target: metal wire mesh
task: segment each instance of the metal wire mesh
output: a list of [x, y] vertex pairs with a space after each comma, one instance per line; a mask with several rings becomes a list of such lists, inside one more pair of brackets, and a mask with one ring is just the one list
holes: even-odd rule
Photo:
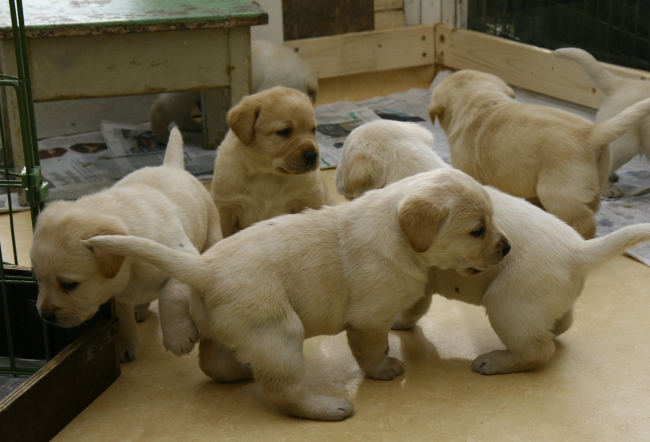
[[601, 61], [650, 71], [650, 1], [644, 0], [468, 0], [468, 28], [487, 33], [550, 49], [556, 49], [562, 47], [579, 47], [589, 52]]

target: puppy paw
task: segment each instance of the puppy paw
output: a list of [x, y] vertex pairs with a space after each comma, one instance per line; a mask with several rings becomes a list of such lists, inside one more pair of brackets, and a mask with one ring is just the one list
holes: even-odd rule
[[321, 395], [310, 395], [309, 398], [303, 401], [298, 408], [292, 407], [286, 411], [292, 415], [304, 418], [326, 421], [339, 421], [351, 416], [354, 412], [354, 405], [346, 399]]
[[417, 320], [415, 321], [408, 320], [399, 316], [394, 322], [391, 328], [393, 330], [409, 330], [413, 328], [417, 324]]
[[612, 172], [609, 176], [609, 180], [612, 182], [617, 182], [619, 180], [619, 176], [616, 172]]
[[117, 343], [121, 362], [131, 362], [136, 360], [138, 356], [139, 343], [137, 339], [122, 339], [118, 338], [118, 342]]
[[613, 182], [608, 181], [602, 193], [602, 196], [606, 198], [619, 198], [624, 196], [624, 192], [617, 186], [612, 183]]
[[188, 316], [184, 317], [178, 317], [177, 322], [171, 323], [161, 324], [164, 345], [167, 350], [178, 356], [190, 353], [199, 339], [199, 333], [197, 328], [192, 319]]
[[541, 351], [537, 357], [524, 358], [514, 354], [507, 350], [501, 350], [493, 351], [479, 356], [472, 362], [472, 369], [477, 372], [484, 375], [503, 374], [533, 370], [546, 361], [550, 356], [553, 344], [549, 342], [549, 345], [545, 346], [550, 351], [545, 356]]
[[140, 323], [146, 320], [149, 315], [149, 309], [150, 303], [145, 303], [147, 304], [143, 304], [136, 306], [134, 311], [135, 313], [135, 319], [137, 323]]
[[366, 371], [367, 376], [373, 379], [380, 380], [391, 380], [405, 373], [404, 363], [398, 359], [390, 357], [386, 357], [378, 366], [370, 370]]

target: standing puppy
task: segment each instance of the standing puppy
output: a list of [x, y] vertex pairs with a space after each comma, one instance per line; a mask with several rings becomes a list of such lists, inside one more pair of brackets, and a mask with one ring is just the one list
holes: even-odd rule
[[433, 122], [437, 117], [449, 138], [452, 166], [464, 171], [484, 184], [492, 185], [512, 195], [525, 198], [538, 204], [574, 228], [586, 239], [594, 238], [596, 229], [595, 214], [600, 207], [600, 199], [611, 169], [611, 155], [609, 143], [622, 135], [650, 112], [650, 99], [637, 103], [611, 119], [595, 124], [577, 115], [550, 107], [525, 104], [514, 101], [515, 94], [502, 80], [493, 75], [471, 70], [463, 70], [450, 75], [434, 90], [429, 112]]
[[336, 200], [328, 191], [319, 169], [320, 153], [316, 135], [316, 120], [312, 104], [304, 93], [284, 87], [277, 87], [246, 97], [228, 112], [227, 121], [230, 129], [220, 147], [216, 161], [212, 186], [212, 195], [219, 210], [223, 235], [227, 237], [259, 221], [283, 214], [297, 213], [307, 208], [317, 209], [326, 204], [335, 204]]
[[[607, 70], [590, 54], [582, 49], [574, 48], [561, 48], [552, 53], [559, 58], [571, 59], [576, 62], [582, 67], [605, 97], [596, 115], [596, 122], [601, 122], [609, 119], [617, 115], [630, 106], [650, 96], [650, 81], [624, 78], [617, 75]], [[610, 143], [612, 158], [610, 178], [603, 194], [607, 197], [618, 197], [623, 196], [623, 192], [611, 182], [618, 180], [616, 171], [636, 155], [642, 155], [650, 159], [650, 117], [646, 117], [619, 138]]]
[[[316, 74], [309, 64], [300, 58], [294, 51], [287, 47], [267, 40], [260, 40], [251, 42], [251, 56], [252, 92], [259, 92], [277, 86], [284, 86], [304, 92], [315, 102], [317, 97], [318, 89], [318, 83]], [[166, 142], [169, 136], [169, 125], [172, 121], [183, 130], [192, 131], [202, 131], [202, 124], [191, 117], [191, 113], [195, 105], [200, 103], [200, 92], [180, 92], [161, 95], [154, 103], [151, 110], [151, 123], [154, 134], [159, 141]]]
[[41, 213], [37, 221], [30, 257], [39, 286], [37, 308], [43, 319], [61, 327], [74, 327], [92, 317], [101, 305], [115, 296], [118, 317], [120, 321], [119, 348], [122, 361], [136, 360], [139, 343], [136, 322], [146, 319], [149, 303], [160, 297], [160, 317], [165, 347], [178, 355], [190, 352], [198, 338], [196, 327], [189, 316], [189, 287], [181, 284], [167, 273], [145, 262], [83, 247], [82, 241], [101, 234], [132, 235], [152, 240], [173, 248], [197, 255], [221, 239], [221, 232], [217, 210], [209, 194], [201, 183], [184, 169], [183, 143], [180, 133], [176, 128], [172, 133], [162, 166], [144, 168], [129, 174], [108, 190], [82, 198], [75, 202], [53, 202]]

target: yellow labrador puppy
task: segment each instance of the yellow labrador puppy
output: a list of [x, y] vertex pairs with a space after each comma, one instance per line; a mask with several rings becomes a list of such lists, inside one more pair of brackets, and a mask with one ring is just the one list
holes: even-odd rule
[[[559, 58], [571, 59], [576, 62], [582, 67], [605, 97], [596, 116], [596, 122], [605, 121], [617, 115], [630, 106], [642, 100], [650, 97], [650, 82], [646, 80], [623, 78], [607, 70], [590, 54], [582, 49], [574, 48], [561, 48], [552, 53]], [[610, 179], [602, 196], [617, 197], [623, 196], [623, 192], [611, 182], [618, 179], [616, 171], [635, 156], [640, 154], [650, 159], [650, 117], [646, 116], [638, 125], [610, 143], [612, 159]]]
[[61, 327], [74, 327], [92, 317], [102, 304], [115, 296], [120, 328], [118, 342], [122, 361], [136, 360], [139, 344], [136, 322], [146, 319], [149, 303], [160, 297], [160, 317], [165, 347], [178, 355], [190, 352], [198, 338], [198, 332], [189, 315], [189, 287], [169, 278], [169, 274], [147, 263], [128, 258], [112, 256], [98, 250], [94, 251], [84, 247], [81, 241], [102, 234], [133, 235], [159, 242], [173, 248], [197, 255], [221, 239], [218, 213], [208, 192], [196, 178], [184, 170], [183, 144], [180, 132], [176, 128], [172, 133], [162, 166], [140, 169], [128, 175], [108, 190], [82, 198], [75, 202], [53, 202], [38, 216], [31, 253], [33, 268], [39, 283], [38, 310], [43, 319]]
[[[315, 102], [317, 97], [318, 89], [318, 81], [314, 70], [292, 50], [283, 45], [267, 40], [260, 40], [251, 42], [251, 58], [252, 92], [259, 92], [277, 86], [283, 86], [293, 88], [306, 93]], [[151, 123], [154, 134], [159, 141], [166, 142], [169, 136], [169, 124], [173, 121], [181, 130], [194, 131], [202, 131], [202, 124], [190, 117], [194, 106], [200, 103], [200, 92], [196, 91], [162, 94], [154, 103], [151, 110]]]
[[494, 186], [512, 195], [529, 199], [572, 226], [586, 239], [594, 238], [596, 229], [595, 214], [600, 207], [600, 198], [610, 173], [611, 157], [609, 143], [617, 138], [650, 112], [650, 99], [636, 104], [611, 119], [595, 124], [577, 115], [550, 107], [519, 103], [514, 100], [514, 92], [499, 78], [490, 74], [465, 69], [448, 76], [434, 91], [429, 110], [432, 121], [437, 118], [449, 137], [452, 166], [467, 173], [483, 183]]
[[404, 363], [387, 355], [389, 330], [402, 306], [414, 304], [422, 296], [429, 266], [433, 265], [467, 274], [485, 271], [498, 264], [510, 249], [506, 238], [492, 221], [492, 205], [484, 188], [462, 172], [449, 169], [424, 173], [368, 194], [351, 203], [266, 220], [221, 241], [199, 257], [186, 254], [143, 238], [120, 236], [100, 236], [84, 242], [87, 246], [113, 256], [129, 256], [158, 266], [194, 288], [191, 311], [200, 331], [200, 367], [209, 376], [222, 382], [253, 378], [261, 384], [268, 398], [284, 412], [301, 417], [323, 420], [340, 420], [353, 414], [353, 405], [345, 399], [316, 395], [308, 389], [304, 377], [303, 340], [316, 335], [333, 334], [346, 330], [352, 352], [364, 372], [372, 379], [389, 380], [404, 373]]
[[[555, 352], [553, 339], [567, 330], [572, 324], [574, 303], [583, 290], [584, 280], [590, 269], [640, 242], [650, 240], [650, 223], [626, 227], [605, 237], [584, 241], [576, 231], [557, 218], [523, 200], [486, 186], [486, 191], [494, 204], [494, 223], [500, 227], [509, 240], [512, 250], [507, 257], [494, 267], [474, 276], [452, 269], [436, 266], [429, 269], [428, 280], [423, 297], [411, 307], [404, 310], [395, 322], [393, 329], [409, 329], [429, 310], [432, 294], [437, 293], [447, 298], [484, 306], [492, 326], [507, 349], [494, 351], [478, 356], [472, 363], [473, 370], [486, 375], [531, 370], [546, 362]], [[365, 153], [375, 159], [376, 177], [382, 177], [388, 167], [400, 172], [402, 176], [392, 175], [393, 179], [398, 180], [426, 170], [430, 147], [419, 145], [421, 161], [413, 161], [418, 152], [410, 148], [406, 161], [402, 162], [399, 152], [403, 146], [366, 143]], [[343, 156], [344, 170], [351, 170], [356, 166], [352, 157]], [[385, 157], [384, 150], [397, 150], [389, 163], [376, 164]]]
[[223, 236], [227, 237], [259, 221], [283, 214], [297, 213], [307, 208], [317, 209], [326, 204], [336, 204], [336, 199], [328, 191], [319, 169], [320, 159], [319, 146], [315, 136], [316, 122], [314, 110], [308, 98], [304, 93], [286, 87], [277, 87], [246, 97], [228, 112], [227, 119], [230, 129], [220, 147], [216, 161], [212, 189], [212, 195], [220, 213]]
[[355, 129], [348, 135], [342, 150], [340, 163], [336, 171], [336, 184], [338, 192], [350, 199], [360, 196], [367, 190], [381, 188], [388, 184], [410, 175], [413, 168], [419, 168], [423, 171], [450, 167], [433, 151], [434, 139], [433, 134], [415, 123], [386, 120], [377, 120], [363, 125]]

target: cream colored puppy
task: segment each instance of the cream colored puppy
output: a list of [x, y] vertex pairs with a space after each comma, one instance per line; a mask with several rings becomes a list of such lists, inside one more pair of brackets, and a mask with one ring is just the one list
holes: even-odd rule
[[[546, 362], [555, 352], [554, 338], [567, 330], [572, 324], [574, 303], [583, 290], [584, 280], [590, 269], [640, 242], [650, 240], [650, 223], [626, 227], [605, 237], [585, 241], [570, 227], [555, 217], [525, 201], [486, 186], [485, 190], [490, 196], [494, 206], [494, 223], [500, 227], [509, 240], [512, 250], [506, 258], [494, 267], [473, 277], [450, 268], [430, 267], [424, 296], [413, 306], [403, 311], [394, 324], [394, 329], [409, 329], [429, 310], [432, 294], [437, 293], [447, 298], [484, 306], [492, 326], [507, 349], [493, 351], [479, 356], [472, 362], [472, 369], [483, 374], [506, 373], [531, 370]], [[412, 161], [418, 154], [412, 149], [404, 163], [395, 146], [376, 144], [367, 148], [366, 153], [376, 159], [377, 177], [384, 176], [386, 168], [398, 169], [403, 176], [393, 175], [393, 179], [405, 178], [424, 171], [430, 147], [420, 146], [421, 161]], [[379, 159], [387, 157], [380, 151], [388, 149], [397, 150], [389, 162], [378, 165]], [[357, 160], [348, 157], [343, 161], [344, 171], [357, 167], [350, 162]]]
[[[601, 122], [609, 119], [617, 115], [627, 108], [640, 101], [650, 97], [650, 82], [646, 80], [623, 78], [607, 70], [590, 54], [582, 49], [574, 48], [563, 48], [552, 52], [556, 57], [574, 60], [582, 67], [605, 97], [596, 115], [596, 122]], [[623, 135], [610, 143], [612, 158], [610, 178], [603, 194], [607, 197], [618, 197], [623, 196], [623, 192], [611, 182], [618, 179], [617, 170], [637, 155], [643, 155], [646, 159], [650, 158], [650, 117], [647, 116]]]
[[350, 199], [362, 195], [366, 190], [381, 188], [410, 174], [411, 169], [419, 168], [424, 171], [450, 167], [433, 150], [434, 141], [433, 134], [415, 123], [386, 120], [377, 120], [358, 127], [349, 134], [343, 146], [340, 163], [336, 171], [336, 184], [338, 192]]
[[368, 194], [351, 203], [274, 218], [257, 224], [218, 243], [201, 256], [189, 255], [142, 238], [119, 236], [99, 236], [85, 242], [87, 246], [114, 256], [129, 256], [158, 266], [194, 288], [191, 311], [200, 331], [200, 366], [208, 376], [221, 381], [234, 381], [254, 378], [263, 388], [268, 398], [284, 412], [301, 417], [323, 420], [339, 420], [352, 415], [353, 405], [345, 399], [316, 395], [309, 391], [304, 378], [303, 340], [316, 335], [333, 334], [346, 330], [352, 352], [364, 372], [372, 379], [389, 380], [404, 373], [404, 363], [387, 355], [389, 330], [402, 306], [411, 305], [422, 297], [429, 267], [433, 265], [467, 274], [485, 271], [498, 264], [509, 251], [507, 239], [492, 221], [492, 206], [485, 190], [474, 180], [460, 171], [448, 169], [424, 173]]
[[595, 214], [600, 207], [600, 199], [610, 171], [611, 159], [609, 143], [621, 135], [650, 112], [650, 99], [634, 105], [615, 117], [597, 124], [576, 115], [550, 107], [519, 103], [514, 100], [514, 92], [498, 77], [477, 71], [465, 70], [454, 73], [443, 81], [434, 91], [429, 110], [432, 121], [437, 117], [449, 138], [452, 166], [464, 171], [481, 182], [498, 188], [512, 195], [529, 199], [572, 226], [586, 239], [594, 238], [596, 229]]
[[[268, 40], [260, 40], [251, 42], [251, 60], [252, 88], [253, 94], [277, 86], [284, 86], [304, 92], [315, 102], [317, 97], [318, 89], [318, 82], [316, 74], [309, 64], [300, 58], [294, 51], [287, 47]], [[151, 110], [151, 123], [154, 134], [159, 141], [166, 142], [169, 136], [169, 126], [172, 121], [183, 130], [192, 131], [202, 131], [202, 124], [190, 117], [194, 106], [200, 103], [200, 92], [196, 91], [162, 94], [154, 103]]]
[[297, 213], [307, 208], [317, 209], [326, 204], [336, 204], [336, 199], [329, 193], [319, 169], [320, 159], [319, 146], [315, 135], [316, 125], [315, 113], [307, 95], [296, 90], [283, 87], [276, 87], [244, 98], [227, 113], [227, 121], [230, 129], [221, 145], [216, 159], [212, 189], [212, 195], [220, 213], [223, 236], [227, 237], [259, 221], [283, 214]]
[[34, 273], [39, 283], [38, 310], [43, 319], [61, 327], [74, 327], [92, 317], [102, 304], [115, 296], [120, 328], [118, 340], [121, 360], [136, 360], [139, 343], [136, 322], [146, 319], [149, 303], [160, 297], [160, 317], [165, 347], [176, 354], [188, 353], [198, 339], [198, 332], [189, 315], [189, 287], [169, 277], [168, 273], [142, 261], [107, 254], [100, 250], [88, 250], [81, 241], [102, 234], [133, 235], [149, 239], [185, 252], [199, 254], [221, 239], [218, 213], [207, 191], [197, 179], [184, 170], [183, 146], [180, 133], [176, 128], [172, 133], [162, 166], [140, 169], [128, 175], [108, 190], [82, 198], [75, 202], [56, 202], [49, 205], [38, 217], [31, 254]]

